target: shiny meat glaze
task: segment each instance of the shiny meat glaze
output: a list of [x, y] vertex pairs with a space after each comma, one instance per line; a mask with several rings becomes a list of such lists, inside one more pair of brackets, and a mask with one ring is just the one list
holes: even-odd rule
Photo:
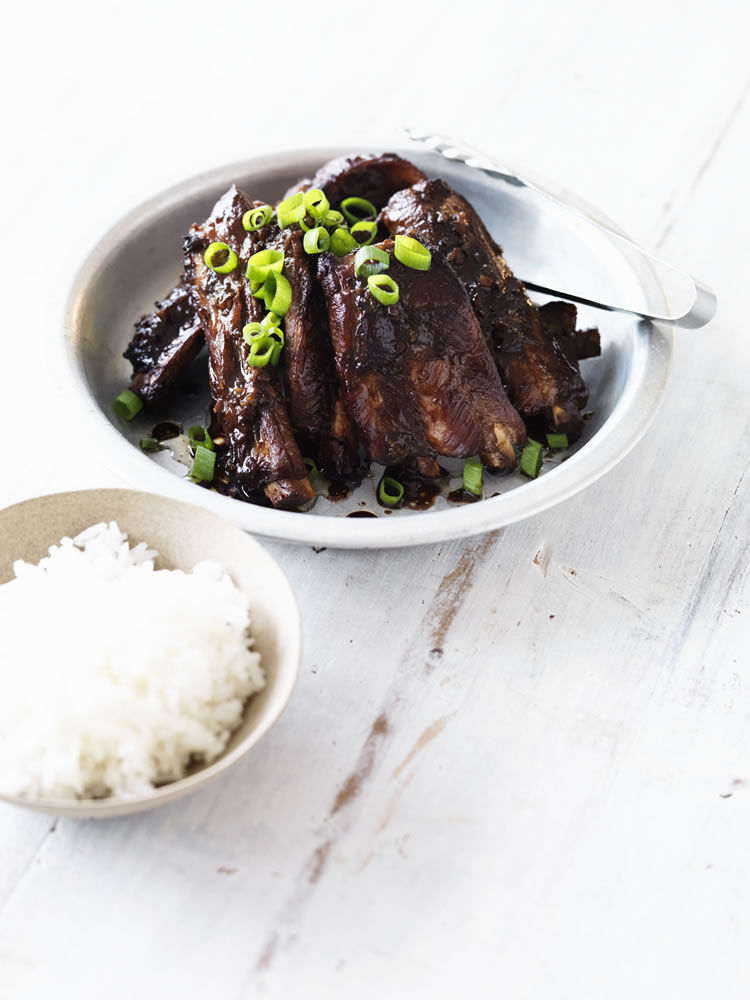
[[352, 196], [363, 197], [369, 200], [378, 208], [382, 208], [394, 193], [426, 179], [426, 175], [414, 165], [393, 153], [385, 153], [378, 156], [352, 156], [333, 159], [320, 168], [310, 183], [311, 188], [322, 188], [332, 205], [338, 205], [342, 199]]
[[530, 302], [520, 281], [515, 278], [473, 207], [442, 180], [423, 180], [412, 187], [394, 194], [381, 216], [391, 234], [402, 233], [412, 235], [432, 250], [443, 253], [468, 292], [476, 316], [492, 350], [512, 402], [525, 419], [542, 418], [554, 430], [576, 433], [582, 428], [581, 412], [587, 401], [587, 391], [576, 366], [569, 361], [553, 337], [545, 329], [536, 306]]
[[[372, 460], [385, 465], [411, 465], [420, 469], [435, 468], [435, 455], [466, 457], [478, 454], [490, 468], [507, 470], [514, 467], [516, 452], [525, 442], [525, 426], [507, 398], [463, 286], [439, 254], [434, 254], [430, 271], [418, 271], [403, 266], [392, 256], [388, 274], [398, 283], [401, 295], [397, 304], [386, 308], [369, 293], [367, 281], [354, 274], [354, 253], [338, 260], [330, 256], [320, 261], [319, 272], [326, 295], [337, 369], [348, 409], [356, 423]], [[392, 254], [393, 241], [381, 242], [380, 248]]]
[[[229, 449], [221, 464], [234, 484], [251, 493], [262, 490], [271, 503], [280, 507], [298, 507], [311, 501], [314, 494], [279, 391], [277, 371], [272, 367], [255, 368], [246, 363], [248, 347], [242, 336], [243, 325], [257, 317], [258, 300], [251, 298], [244, 264], [253, 251], [251, 236], [241, 227], [242, 216], [253, 204], [235, 185], [219, 200], [207, 222], [192, 227], [185, 243], [185, 274], [191, 285], [195, 304], [205, 334], [209, 355], [209, 379], [215, 414]], [[205, 249], [214, 241], [227, 243], [238, 255], [240, 262], [233, 272], [219, 275], [205, 265], [203, 258]]]
[[204, 342], [202, 331], [192, 303], [189, 289], [181, 281], [164, 300], [158, 301], [153, 312], [141, 318], [136, 325], [135, 333], [124, 355], [133, 365], [133, 377], [130, 387], [145, 403], [154, 404], [164, 400], [183, 372], [200, 352]]
[[[283, 273], [290, 283], [292, 295], [290, 308], [284, 317], [285, 344], [282, 359], [286, 377], [288, 410], [293, 427], [305, 440], [325, 474], [336, 479], [350, 479], [356, 476], [358, 465], [358, 440], [354, 425], [338, 401], [339, 393], [324, 299], [315, 275], [316, 259], [304, 252], [303, 245], [304, 232], [295, 225], [280, 230], [274, 218], [269, 224], [249, 236], [248, 252], [252, 254], [264, 249], [281, 250], [285, 255]], [[247, 305], [250, 321], [260, 321], [266, 313], [261, 301], [251, 297]]]

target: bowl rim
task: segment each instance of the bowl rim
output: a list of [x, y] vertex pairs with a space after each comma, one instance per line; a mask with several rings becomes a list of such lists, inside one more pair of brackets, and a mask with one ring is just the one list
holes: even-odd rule
[[[356, 519], [333, 515], [308, 516], [303, 512], [283, 511], [242, 502], [205, 489], [198, 498], [193, 484], [156, 464], [132, 445], [107, 418], [94, 397], [76, 347], [77, 311], [81, 296], [125, 236], [146, 225], [154, 215], [211, 186], [228, 185], [253, 171], [291, 170], [302, 161], [324, 160], [351, 152], [351, 147], [339, 145], [287, 150], [253, 157], [205, 171], [172, 186], [143, 202], [110, 227], [86, 257], [73, 282], [64, 308], [62, 350], [66, 381], [77, 412], [96, 441], [102, 461], [115, 474], [146, 489], [202, 507], [255, 534], [287, 542], [339, 548], [386, 548], [435, 543], [480, 534], [537, 515], [581, 492], [612, 469], [640, 441], [657, 414], [666, 387], [673, 351], [673, 331], [667, 325], [641, 321], [637, 327], [636, 349], [644, 355], [640, 383], [624, 393], [599, 431], [567, 460], [538, 479], [480, 503], [400, 518]], [[594, 205], [544, 179], [544, 189], [597, 221], [606, 223], [622, 235], [628, 235]], [[396, 151], [412, 155], [417, 151], [402, 144]], [[659, 286], [657, 273], [649, 268], [649, 280]], [[360, 148], [383, 145], [359, 143]]]
[[[299, 680], [302, 649], [302, 624], [298, 602], [288, 577], [276, 559], [251, 535], [224, 518], [219, 518], [222, 528], [242, 535], [242, 545], [251, 549], [265, 572], [270, 567], [284, 591], [286, 653], [281, 661], [283, 669], [278, 671], [274, 685], [274, 702], [269, 710], [235, 747], [211, 763], [198, 768], [189, 775], [157, 787], [146, 795], [124, 798], [114, 796], [100, 799], [30, 798], [0, 793], [0, 801], [40, 812], [75, 818], [102, 818], [130, 814], [150, 809], [198, 790], [228, 770], [252, 749], [276, 723], [287, 708]], [[95, 494], [104, 498], [125, 495], [143, 502], [157, 500], [180, 509], [190, 508], [213, 519], [216, 515], [200, 506], [152, 492], [114, 487], [66, 491], [44, 494], [23, 500], [0, 509], [0, 517], [9, 511], [41, 502], [58, 501]], [[174, 523], [181, 524], [181, 518], [174, 518]]]

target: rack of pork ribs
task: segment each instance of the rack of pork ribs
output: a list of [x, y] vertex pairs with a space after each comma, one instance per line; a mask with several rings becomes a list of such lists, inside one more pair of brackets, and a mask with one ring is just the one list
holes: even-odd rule
[[[213, 414], [211, 429], [219, 440], [215, 486], [233, 497], [286, 509], [306, 508], [315, 496], [302, 455], [311, 457], [328, 479], [358, 484], [370, 461], [399, 470], [404, 478], [439, 476], [438, 458], [479, 456], [486, 468], [504, 473], [514, 468], [528, 431], [580, 434], [587, 395], [578, 362], [600, 353], [598, 330], [576, 331], [576, 307], [564, 301], [534, 306], [470, 203], [441, 179], [428, 179], [416, 166], [394, 154], [340, 158], [325, 164], [311, 180], [301, 181], [291, 192], [320, 187], [335, 209], [344, 197], [365, 197], [379, 209], [377, 245], [391, 251], [396, 233], [415, 237], [432, 253], [429, 271], [410, 269], [391, 256], [390, 272], [400, 288], [399, 302], [385, 308], [368, 291], [367, 282], [355, 276], [354, 255], [306, 254], [299, 225], [279, 229], [275, 219], [253, 233], [242, 227], [243, 214], [261, 204], [234, 185], [221, 197], [205, 222], [194, 224], [185, 240], [184, 274], [179, 284], [136, 324], [136, 332], [124, 355], [134, 365], [131, 389], [147, 404], [163, 404], [205, 343]], [[293, 302], [285, 316], [285, 345], [279, 366], [249, 366], [243, 326], [263, 318], [264, 304], [252, 295], [242, 265], [223, 275], [204, 263], [204, 251], [214, 241], [228, 244], [243, 262], [263, 248], [282, 250]]]

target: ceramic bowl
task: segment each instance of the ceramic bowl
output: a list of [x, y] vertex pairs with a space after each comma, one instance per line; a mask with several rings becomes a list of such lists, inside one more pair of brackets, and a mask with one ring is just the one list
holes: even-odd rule
[[128, 799], [66, 800], [21, 798], [0, 795], [0, 799], [43, 812], [70, 817], [114, 817], [149, 809], [198, 790], [220, 776], [252, 749], [276, 722], [289, 700], [298, 675], [301, 645], [299, 612], [293, 591], [278, 564], [252, 537], [204, 509], [148, 493], [116, 489], [101, 489], [54, 494], [22, 502], [0, 511], [0, 584], [12, 579], [14, 559], [37, 562], [47, 554], [49, 546], [100, 521], [116, 520], [131, 542], [145, 541], [160, 552], [159, 567], [189, 570], [200, 560], [215, 559], [250, 598], [251, 626], [256, 648], [261, 654], [267, 685], [248, 700], [241, 725], [233, 734], [223, 754], [211, 764], [196, 767], [187, 777], [157, 788], [148, 795]]

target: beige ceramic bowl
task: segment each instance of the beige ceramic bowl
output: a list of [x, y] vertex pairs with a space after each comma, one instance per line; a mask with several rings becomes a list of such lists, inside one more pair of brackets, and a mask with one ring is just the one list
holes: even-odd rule
[[249, 700], [242, 723], [222, 755], [210, 765], [198, 767], [189, 776], [154, 790], [151, 794], [134, 799], [66, 800], [16, 798], [1, 795], [0, 799], [40, 811], [68, 817], [111, 817], [142, 811], [183, 796], [206, 785], [248, 752], [275, 723], [289, 700], [297, 678], [300, 655], [300, 621], [295, 597], [283, 572], [267, 552], [248, 535], [204, 509], [148, 493], [116, 489], [105, 489], [55, 494], [26, 501], [0, 511], [0, 584], [13, 578], [13, 561], [20, 558], [37, 563], [47, 553], [48, 547], [65, 535], [72, 536], [90, 525], [105, 520], [116, 520], [134, 543], [143, 540], [160, 552], [159, 566], [189, 570], [201, 559], [216, 559], [250, 598], [253, 637], [266, 675], [266, 687]]

